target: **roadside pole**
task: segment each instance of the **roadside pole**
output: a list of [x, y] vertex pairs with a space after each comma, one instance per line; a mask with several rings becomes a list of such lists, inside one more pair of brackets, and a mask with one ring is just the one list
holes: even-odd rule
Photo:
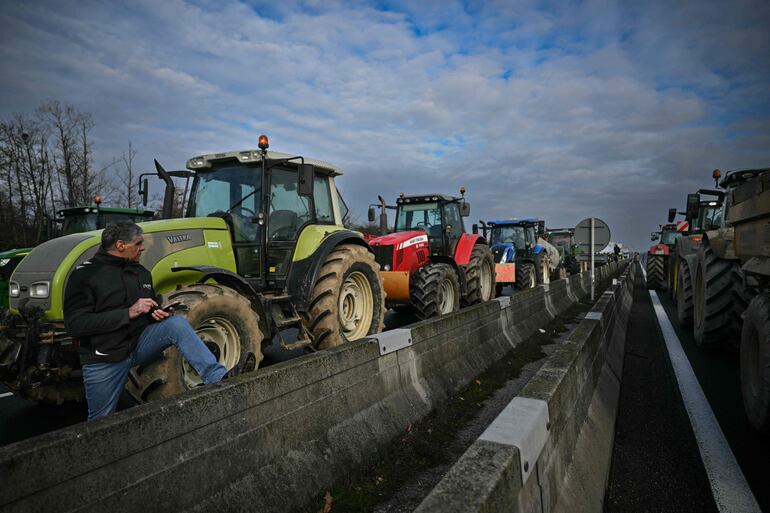
[[591, 216], [590, 223], [590, 237], [591, 259], [590, 267], [591, 293], [590, 292], [591, 301], [593, 304], [595, 293], [595, 253], [594, 249], [595, 241], [595, 218]]

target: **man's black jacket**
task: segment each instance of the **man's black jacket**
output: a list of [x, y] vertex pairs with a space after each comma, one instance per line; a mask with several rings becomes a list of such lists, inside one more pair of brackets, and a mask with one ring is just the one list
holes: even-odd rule
[[151, 273], [139, 264], [110, 254], [100, 248], [95, 256], [76, 267], [67, 282], [64, 299], [64, 315], [65, 327], [69, 334], [81, 342], [80, 359], [82, 365], [100, 362], [116, 362], [125, 359], [133, 350], [141, 333], [151, 322], [150, 315], [141, 315], [134, 319], [129, 319], [129, 308], [140, 298], [158, 299], [153, 291]]

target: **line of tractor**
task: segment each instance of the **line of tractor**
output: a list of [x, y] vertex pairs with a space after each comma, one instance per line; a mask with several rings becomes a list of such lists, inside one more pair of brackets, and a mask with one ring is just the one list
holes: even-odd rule
[[[702, 189], [687, 195], [685, 212], [669, 208], [668, 223], [660, 225], [660, 231], [652, 233], [652, 239], [660, 241], [649, 249], [647, 256], [647, 287], [669, 292], [677, 307], [677, 320], [681, 326], [692, 329], [696, 344], [702, 348], [722, 346], [734, 347], [739, 351], [741, 386], [744, 408], [750, 423], [760, 432], [770, 434], [770, 168], [732, 170], [723, 177], [719, 169], [712, 173], [717, 189]], [[684, 218], [675, 222], [677, 215]]]
[[[258, 149], [202, 155], [189, 159], [185, 170], [167, 171], [156, 160], [156, 172], [141, 175], [139, 192], [147, 205], [148, 175], [155, 175], [166, 183], [161, 219], [143, 222], [145, 248], [141, 263], [152, 272], [155, 290], [167, 301], [180, 302], [175, 314], [186, 317], [209, 348], [228, 369], [247, 372], [262, 360], [262, 347], [278, 338], [283, 349], [318, 351], [383, 331], [386, 308], [407, 309], [422, 319], [449, 314], [463, 307], [491, 301], [507, 284], [523, 290], [580, 271], [579, 250], [569, 229], [546, 231], [543, 220], [528, 219], [482, 222], [467, 233], [463, 220], [471, 212], [462, 187], [459, 198], [442, 194], [401, 195], [391, 207], [380, 198], [380, 236], [366, 236], [343, 225], [348, 209], [334, 182], [341, 170], [329, 163], [270, 151], [267, 136], [260, 136]], [[83, 399], [82, 376], [78, 358], [79, 341], [68, 335], [63, 318], [63, 292], [72, 270], [95, 254], [100, 244], [100, 228], [112, 220], [98, 204], [85, 230], [73, 230], [26, 251], [6, 277], [9, 307], [0, 326], [0, 379], [18, 396], [38, 402], [55, 403]], [[131, 370], [127, 391], [139, 402], [175, 395], [200, 383], [196, 373], [172, 347], [157, 362]], [[172, 216], [178, 196], [174, 179], [185, 181], [183, 217]], [[393, 231], [388, 228], [387, 209], [396, 210]], [[372, 206], [368, 215], [372, 222], [376, 212]], [[125, 215], [147, 216], [148, 211]]]

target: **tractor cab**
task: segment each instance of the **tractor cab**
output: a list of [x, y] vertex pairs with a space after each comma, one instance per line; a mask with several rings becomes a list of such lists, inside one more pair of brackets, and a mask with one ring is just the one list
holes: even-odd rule
[[465, 231], [462, 217], [469, 214], [470, 206], [464, 199], [441, 194], [433, 194], [413, 196], [406, 196], [402, 193], [397, 200], [395, 227], [395, 232], [423, 231], [427, 236], [431, 255], [454, 255], [458, 242]]
[[496, 263], [514, 262], [518, 258], [533, 258], [538, 251], [537, 237], [542, 227], [542, 221], [532, 218], [528, 219], [492, 221], [485, 223], [485, 232], [489, 233], [490, 244]]
[[125, 221], [141, 222], [153, 220], [154, 211], [142, 209], [106, 207], [101, 207], [101, 198], [97, 195], [95, 205], [74, 207], [60, 210], [55, 221], [60, 224], [60, 228], [56, 231], [58, 236], [62, 236], [105, 228], [110, 223]]
[[347, 215], [348, 209], [334, 185], [334, 177], [342, 174], [337, 168], [327, 163], [274, 152], [267, 152], [267, 142], [260, 140], [260, 151], [231, 152], [200, 156], [188, 160], [187, 166], [194, 174], [186, 217], [219, 217], [224, 219], [230, 228], [237, 272], [257, 290], [282, 290], [286, 286], [293, 255], [303, 251], [305, 228], [312, 227], [311, 232], [318, 232], [316, 242], [324, 235], [324, 226], [333, 227]]

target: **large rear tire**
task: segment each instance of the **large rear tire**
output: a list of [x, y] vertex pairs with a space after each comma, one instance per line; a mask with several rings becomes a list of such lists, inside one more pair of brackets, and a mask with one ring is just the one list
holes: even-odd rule
[[520, 290], [535, 288], [537, 279], [534, 265], [531, 263], [521, 263], [516, 265], [516, 278], [515, 287]]
[[691, 255], [680, 260], [678, 267], [678, 271], [676, 293], [677, 317], [679, 324], [686, 327], [692, 325], [693, 319], [693, 293], [692, 272], [695, 256]]
[[492, 300], [495, 293], [495, 276], [493, 255], [489, 247], [485, 244], [476, 244], [472, 250], [469, 263], [465, 267], [466, 291], [465, 295], [461, 299], [462, 306], [468, 306]]
[[461, 294], [458, 276], [454, 269], [449, 264], [441, 263], [434, 263], [423, 266], [415, 273], [410, 285], [410, 297], [416, 316], [421, 319], [425, 319], [451, 313], [458, 310], [460, 306], [460, 298]]
[[648, 289], [656, 289], [663, 290], [665, 287], [665, 271], [666, 255], [652, 255], [648, 254], [646, 272], [647, 279], [646, 282]]
[[[222, 364], [230, 371], [235, 368], [240, 372], [253, 371], [262, 360], [261, 346], [264, 336], [259, 327], [258, 316], [247, 299], [231, 288], [213, 284], [195, 284], [169, 294], [168, 300], [182, 303], [175, 309], [175, 315], [186, 318], [198, 335]], [[131, 369], [126, 389], [131, 396], [140, 403], [172, 396], [193, 388], [203, 381], [173, 345], [165, 350], [160, 358], [146, 366]]]
[[740, 372], [742, 396], [747, 417], [754, 428], [764, 434], [770, 434], [770, 293], [765, 292], [753, 299], [746, 311], [741, 337], [740, 358]]
[[378, 272], [379, 266], [367, 248], [352, 244], [342, 244], [334, 249], [327, 257], [319, 272], [318, 277], [310, 296], [310, 308], [303, 315], [304, 325], [313, 338], [313, 348], [318, 349], [326, 349], [373, 334], [381, 332], [384, 326], [385, 304], [385, 296], [383, 281]]
[[720, 259], [716, 256], [708, 243], [704, 242], [698, 253], [696, 270], [693, 282], [693, 314], [694, 336], [696, 344], [701, 347], [725, 344], [729, 342], [733, 333], [731, 320], [734, 298], [734, 281], [732, 273], [737, 265], [734, 261]]

